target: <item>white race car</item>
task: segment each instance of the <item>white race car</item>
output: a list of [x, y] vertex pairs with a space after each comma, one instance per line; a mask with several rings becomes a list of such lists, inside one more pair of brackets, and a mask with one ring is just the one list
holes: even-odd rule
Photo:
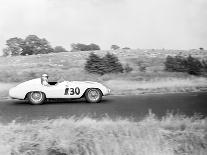
[[37, 79], [30, 80], [22, 83], [10, 89], [9, 92], [10, 97], [16, 99], [28, 100], [31, 104], [41, 104], [47, 99], [61, 98], [64, 99], [74, 99], [85, 98], [87, 102], [96, 103], [101, 101], [102, 97], [103, 96], [107, 95], [110, 93], [110, 89], [109, 89], [103, 85], [97, 82], [85, 81], [66, 81], [58, 83], [59, 82], [47, 82], [49, 83], [48, 87], [41, 84], [41, 78], [37, 78]]

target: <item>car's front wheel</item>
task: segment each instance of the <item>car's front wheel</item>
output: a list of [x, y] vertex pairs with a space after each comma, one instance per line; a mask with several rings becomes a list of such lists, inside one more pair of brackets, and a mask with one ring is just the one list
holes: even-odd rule
[[97, 103], [101, 101], [102, 97], [102, 92], [98, 89], [90, 88], [92, 89], [87, 89], [85, 95], [86, 101], [92, 103]]
[[44, 93], [37, 91], [33, 92], [30, 92], [27, 96], [27, 98], [29, 102], [30, 103], [34, 105], [38, 105], [43, 103], [46, 99], [46, 97]]

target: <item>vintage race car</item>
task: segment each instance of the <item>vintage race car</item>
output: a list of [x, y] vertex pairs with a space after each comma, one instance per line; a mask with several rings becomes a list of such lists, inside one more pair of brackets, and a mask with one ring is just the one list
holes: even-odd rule
[[22, 83], [10, 89], [9, 92], [10, 97], [16, 99], [28, 100], [31, 104], [42, 104], [47, 99], [57, 99], [55, 98], [62, 99], [74, 99], [85, 98], [87, 102], [96, 103], [101, 101], [102, 97], [103, 96], [107, 95], [110, 93], [110, 89], [101, 84], [97, 82], [85, 81], [66, 81], [58, 83], [59, 82], [47, 82], [49, 83], [48, 87], [41, 84], [41, 78], [37, 78], [37, 79], [30, 80]]

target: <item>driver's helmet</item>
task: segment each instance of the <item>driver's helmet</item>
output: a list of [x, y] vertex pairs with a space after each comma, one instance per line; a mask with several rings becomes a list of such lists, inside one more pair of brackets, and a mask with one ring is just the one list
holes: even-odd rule
[[43, 74], [41, 77], [41, 84], [45, 86], [49, 85], [48, 84], [48, 78], [49, 76], [47, 74]]
[[44, 77], [48, 78], [49, 76], [47, 74], [43, 74], [42, 77], [43, 78]]

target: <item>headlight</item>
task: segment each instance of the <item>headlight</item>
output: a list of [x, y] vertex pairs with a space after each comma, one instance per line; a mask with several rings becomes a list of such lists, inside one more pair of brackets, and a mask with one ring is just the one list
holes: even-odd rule
[[15, 88], [11, 88], [9, 91], [9, 95], [10, 97], [14, 97], [15, 93]]

